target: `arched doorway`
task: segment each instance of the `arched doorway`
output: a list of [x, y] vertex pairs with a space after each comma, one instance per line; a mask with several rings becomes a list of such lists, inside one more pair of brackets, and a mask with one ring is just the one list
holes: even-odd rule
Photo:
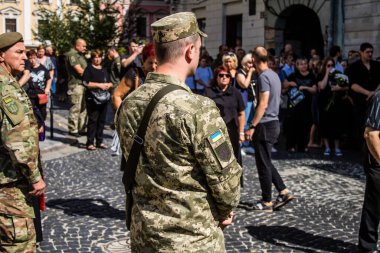
[[280, 13], [279, 17], [277, 19], [275, 27], [276, 32], [275, 36], [277, 52], [280, 52], [286, 43], [291, 43], [295, 52], [298, 56], [309, 56], [310, 50], [313, 48], [317, 49], [318, 53], [323, 57], [324, 53], [324, 41], [320, 21], [318, 15], [311, 9], [303, 5], [292, 5]]

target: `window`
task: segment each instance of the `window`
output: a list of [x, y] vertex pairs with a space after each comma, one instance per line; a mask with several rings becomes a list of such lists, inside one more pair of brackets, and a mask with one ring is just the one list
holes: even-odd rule
[[17, 30], [17, 24], [16, 19], [10, 19], [6, 18], [5, 21], [5, 28], [6, 32], [16, 32]]
[[142, 37], [145, 38], [146, 36], [146, 29], [147, 25], [146, 24], [146, 18], [144, 17], [138, 17], [136, 21], [137, 21], [136, 24], [136, 33], [138, 37]]
[[256, 0], [249, 0], [249, 15], [256, 15]]
[[206, 24], [206, 19], [204, 18], [200, 18], [202, 19], [197, 19], [199, 29], [204, 32], [205, 32]]
[[38, 0], [38, 3], [49, 3], [49, 0]]
[[38, 20], [38, 24], [37, 27], [38, 31], [41, 31], [43, 28], [48, 26], [48, 20]]

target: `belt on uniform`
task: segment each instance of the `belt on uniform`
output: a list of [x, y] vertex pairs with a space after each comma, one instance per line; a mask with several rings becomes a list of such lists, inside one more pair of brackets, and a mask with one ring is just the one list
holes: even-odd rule
[[9, 182], [11, 183], [0, 184], [0, 189], [5, 188], [10, 188], [18, 186], [21, 184], [27, 182], [24, 180], [17, 180], [19, 181]]

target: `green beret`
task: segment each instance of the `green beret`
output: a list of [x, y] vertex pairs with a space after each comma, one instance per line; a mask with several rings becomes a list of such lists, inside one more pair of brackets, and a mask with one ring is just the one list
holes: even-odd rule
[[12, 46], [18, 42], [23, 42], [23, 38], [21, 34], [17, 32], [8, 32], [0, 35], [0, 49], [2, 49], [7, 48]]
[[165, 17], [151, 24], [152, 35], [154, 42], [159, 43], [164, 43], [174, 41], [188, 37], [197, 33], [204, 37], [208, 36], [199, 29], [197, 20], [195, 14], [191, 12], [181, 12], [179, 13], [173, 14]]

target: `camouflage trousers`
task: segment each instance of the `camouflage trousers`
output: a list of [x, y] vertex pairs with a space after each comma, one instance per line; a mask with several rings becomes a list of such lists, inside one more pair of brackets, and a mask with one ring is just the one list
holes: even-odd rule
[[11, 216], [0, 214], [0, 252], [9, 253], [36, 253], [36, 237], [34, 225], [32, 218], [27, 218]]
[[69, 86], [69, 90], [68, 93], [71, 105], [69, 112], [68, 121], [68, 129], [70, 133], [75, 133], [84, 132], [86, 127], [87, 117], [86, 104], [85, 97], [84, 92], [85, 94], [85, 87], [81, 84], [77, 84]]

